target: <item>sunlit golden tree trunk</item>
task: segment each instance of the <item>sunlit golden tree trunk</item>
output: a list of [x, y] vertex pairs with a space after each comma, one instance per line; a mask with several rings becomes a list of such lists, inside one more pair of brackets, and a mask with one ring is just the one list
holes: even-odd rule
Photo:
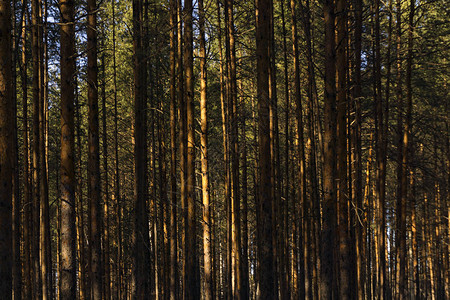
[[204, 300], [210, 300], [214, 298], [212, 280], [211, 228], [211, 216], [209, 181], [208, 164], [208, 130], [207, 107], [207, 68], [205, 38], [205, 13], [203, 5], [203, 0], [199, 0], [198, 4], [199, 12], [200, 47], [200, 88], [201, 138], [201, 166], [202, 188], [202, 212], [203, 243], [204, 282], [203, 280], [204, 296]]

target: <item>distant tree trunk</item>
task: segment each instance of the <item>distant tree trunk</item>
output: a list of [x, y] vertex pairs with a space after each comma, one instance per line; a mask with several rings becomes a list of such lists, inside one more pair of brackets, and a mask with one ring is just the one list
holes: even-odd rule
[[[11, 76], [13, 79], [11, 83], [11, 89], [13, 92], [13, 131], [13, 161], [12, 166], [13, 170], [12, 181], [13, 190], [12, 205], [12, 262], [12, 293], [13, 299], [22, 299], [22, 275], [23, 271], [21, 253], [21, 227], [22, 222], [21, 218], [22, 204], [20, 189], [20, 167], [19, 163], [18, 130], [18, 106], [17, 81], [17, 65], [19, 54], [19, 42], [21, 35], [22, 20], [24, 15], [24, 9], [22, 8], [21, 16], [19, 20], [19, 25], [17, 26], [15, 20], [12, 24], [12, 36], [16, 38], [11, 39], [12, 48], [11, 49], [11, 59], [12, 71]], [[13, 4], [11, 15], [16, 16], [16, 11], [15, 6]]]
[[402, 82], [401, 72], [402, 64], [402, 58], [401, 53], [402, 49], [401, 38], [401, 1], [397, 0], [397, 66], [397, 94], [398, 116], [397, 124], [398, 130], [398, 145], [397, 150], [398, 154], [398, 163], [397, 174], [398, 178], [397, 201], [397, 234], [396, 239], [397, 263], [396, 270], [397, 274], [396, 278], [397, 286], [397, 299], [404, 299], [406, 296], [406, 218], [406, 197], [405, 193], [407, 192], [406, 171], [406, 161], [403, 156], [405, 152], [403, 149], [404, 145], [403, 111]]
[[227, 95], [228, 103], [228, 109], [229, 135], [230, 139], [229, 144], [231, 155], [231, 221], [231, 275], [232, 297], [235, 299], [241, 299], [242, 278], [241, 251], [240, 207], [239, 166], [238, 128], [237, 105], [237, 90], [236, 67], [235, 33], [234, 14], [234, 0], [227, 0], [225, 3], [225, 18], [227, 32], [226, 39], [226, 51], [228, 71], [228, 91]]
[[259, 196], [257, 202], [257, 213], [260, 217], [257, 220], [258, 267], [259, 289], [257, 293], [257, 299], [274, 299], [277, 292], [274, 288], [274, 276], [276, 271], [274, 268], [273, 246], [272, 209], [272, 189], [270, 149], [270, 128], [269, 107], [270, 103], [269, 92], [269, 80], [268, 75], [270, 60], [269, 52], [270, 34], [270, 14], [272, 7], [272, 2], [269, 0], [258, 0], [256, 4], [256, 44], [257, 66], [257, 90], [259, 121], [258, 129], [259, 147]]
[[75, 185], [74, 162], [74, 79], [76, 70], [75, 63], [75, 36], [74, 13], [75, 9], [74, 4], [71, 0], [60, 0], [61, 20], [61, 92], [61, 133], [61, 225], [61, 273], [59, 277], [61, 281], [61, 290], [60, 295], [62, 299], [76, 299], [76, 251], [75, 242], [76, 238], [75, 221]]
[[336, 9], [337, 49], [336, 59], [337, 71], [337, 135], [336, 152], [337, 156], [338, 200], [338, 214], [339, 258], [340, 277], [339, 296], [340, 299], [350, 299], [351, 266], [350, 245], [349, 218], [349, 205], [347, 175], [347, 126], [346, 122], [347, 110], [347, 97], [346, 74], [348, 66], [346, 58], [347, 32], [346, 24], [347, 24], [347, 0], [338, 0]]
[[308, 136], [306, 144], [306, 159], [309, 163], [308, 170], [308, 176], [310, 183], [311, 194], [308, 208], [310, 217], [310, 230], [307, 230], [311, 236], [309, 244], [311, 248], [310, 254], [311, 258], [308, 263], [315, 262], [309, 268], [312, 275], [311, 290], [310, 297], [312, 297], [312, 292], [318, 298], [318, 274], [320, 262], [320, 255], [316, 252], [319, 248], [320, 230], [320, 216], [319, 183], [317, 171], [317, 156], [320, 154], [316, 145], [316, 134], [319, 133], [319, 141], [321, 141], [321, 132], [317, 132], [315, 124], [315, 115], [314, 108], [318, 100], [313, 58], [313, 49], [311, 33], [311, 24], [310, 17], [311, 13], [309, 0], [304, 7], [300, 1], [304, 31], [305, 32], [306, 44], [307, 72], [308, 83], [307, 86], [307, 92], [308, 100], [306, 112], [307, 118], [307, 126]]
[[362, 219], [363, 206], [362, 191], [362, 163], [361, 140], [361, 59], [362, 37], [362, 0], [354, 0], [354, 7], [355, 30], [354, 35], [354, 54], [353, 91], [354, 111], [355, 115], [351, 133], [352, 135], [352, 156], [354, 175], [352, 178], [353, 184], [352, 199], [355, 199], [357, 219], [356, 226], [356, 258], [357, 270], [356, 274], [357, 290], [357, 299], [363, 299], [365, 295], [365, 291], [364, 287], [366, 278], [364, 254], [366, 246], [366, 241], [363, 237], [365, 228], [359, 220]]
[[[246, 111], [244, 107], [241, 116], [241, 123], [242, 149], [242, 236], [242, 255], [241, 259], [242, 263], [242, 276], [241, 299], [245, 300], [249, 299], [250, 295], [249, 270], [249, 260], [248, 256], [249, 250], [249, 235], [248, 212], [248, 181], [247, 152], [246, 120]], [[240, 101], [241, 106], [245, 105], [245, 100], [242, 93], [240, 96], [241, 100]], [[243, 92], [243, 85], [241, 79], [239, 90]]]
[[225, 80], [224, 60], [222, 46], [222, 34], [221, 19], [222, 17], [220, 7], [220, 1], [217, 1], [217, 18], [219, 53], [220, 61], [219, 68], [220, 78], [219, 76], [220, 86], [221, 112], [222, 126], [222, 137], [225, 175], [224, 178], [224, 198], [226, 210], [226, 230], [227, 234], [224, 245], [226, 250], [225, 269], [225, 275], [224, 288], [226, 293], [226, 297], [231, 297], [231, 250], [231, 219], [230, 215], [231, 199], [230, 191], [231, 189], [229, 155], [229, 119], [227, 107], [228, 107], [228, 96], [227, 98], [228, 91], [226, 87], [228, 83]]
[[333, 0], [326, 0], [324, 6], [325, 32], [325, 87], [324, 120], [324, 162], [323, 179], [324, 199], [322, 205], [322, 223], [321, 242], [322, 246], [321, 255], [321, 279], [320, 294], [323, 299], [333, 299], [333, 283], [335, 280], [334, 260], [335, 238], [337, 232], [335, 231], [336, 223], [336, 193], [335, 184], [336, 164], [335, 160], [336, 130], [336, 70], [335, 61], [336, 57], [335, 42], [335, 16]]
[[87, 27], [87, 48], [88, 64], [87, 71], [88, 93], [88, 105], [89, 109], [88, 120], [88, 177], [89, 217], [90, 264], [91, 294], [93, 299], [102, 299], [102, 285], [101, 236], [102, 225], [101, 218], [101, 189], [100, 166], [99, 143], [99, 120], [98, 97], [98, 74], [97, 51], [97, 19], [96, 15], [97, 5], [96, 0], [89, 0], [87, 3], [88, 22]]
[[412, 192], [410, 194], [412, 199], [411, 218], [411, 234], [412, 240], [411, 242], [413, 266], [413, 272], [414, 276], [412, 279], [412, 289], [413, 293], [412, 296], [416, 298], [416, 299], [420, 297], [419, 276], [419, 260], [417, 230], [417, 201], [415, 195], [414, 197], [416, 191], [415, 186], [415, 176], [414, 171], [411, 171], [410, 176], [410, 184]]
[[[32, 226], [31, 222], [32, 216], [32, 189], [30, 179], [31, 172], [30, 171], [29, 145], [28, 122], [28, 95], [27, 88], [28, 84], [27, 71], [27, 61], [26, 24], [26, 14], [23, 12], [22, 27], [22, 42], [21, 65], [22, 96], [23, 138], [23, 163], [24, 167], [23, 182], [24, 182], [23, 189], [23, 211], [24, 209], [23, 226], [24, 252], [24, 286], [23, 295], [26, 300], [32, 298], [32, 268], [31, 264], [32, 242]], [[26, 1], [23, 1], [23, 9], [26, 9]]]
[[[400, 160], [401, 168], [399, 171], [400, 178], [399, 208], [401, 209], [397, 213], [399, 216], [398, 222], [399, 229], [398, 233], [399, 245], [397, 249], [399, 257], [399, 270], [396, 271], [401, 273], [398, 278], [399, 282], [399, 298], [403, 299], [408, 296], [407, 287], [407, 264], [406, 231], [408, 191], [408, 185], [409, 141], [411, 124], [412, 102], [412, 86], [411, 82], [413, 46], [413, 37], [415, 1], [411, 0], [410, 3], [409, 22], [408, 27], [408, 46], [406, 72], [406, 99], [407, 97], [405, 121], [399, 118], [399, 129], [401, 125], [403, 128], [398, 132], [403, 134], [399, 136], [399, 141], [401, 144], [400, 150], [402, 151]], [[403, 113], [403, 100], [399, 103], [401, 110], [399, 113]], [[401, 87], [398, 87], [399, 89], [398, 95], [401, 95]], [[398, 12], [396, 13], [400, 14], [400, 8], [398, 3]], [[399, 38], [400, 40], [400, 32], [401, 28], [399, 28]], [[402, 84], [398, 77], [399, 82], [397, 84]], [[396, 20], [399, 24], [400, 20]]]
[[297, 203], [299, 206], [300, 220], [294, 220], [294, 222], [299, 222], [299, 230], [298, 234], [300, 251], [299, 262], [300, 271], [299, 276], [299, 296], [302, 300], [304, 297], [309, 299], [311, 290], [310, 288], [309, 273], [306, 268], [307, 263], [307, 259], [309, 255], [308, 246], [309, 248], [308, 241], [305, 239], [308, 232], [308, 228], [306, 218], [307, 207], [306, 190], [306, 170], [304, 134], [303, 114], [301, 93], [299, 51], [298, 46], [297, 19], [297, 10], [295, 0], [291, 0], [292, 28], [292, 32], [294, 72], [295, 76], [294, 81], [297, 127], [298, 149], [298, 161], [299, 187]]
[[185, 78], [186, 120], [187, 142], [186, 169], [186, 198], [185, 225], [185, 242], [186, 244], [185, 261], [185, 299], [198, 299], [200, 295], [199, 285], [197, 280], [200, 278], [199, 271], [199, 267], [196, 263], [197, 257], [196, 211], [195, 198], [195, 149], [194, 126], [194, 84], [193, 61], [193, 5], [192, 0], [184, 1], [185, 20], [184, 35], [184, 56]]
[[199, 12], [200, 47], [200, 91], [201, 131], [201, 163], [202, 185], [202, 200], [203, 220], [202, 224], [203, 230], [203, 249], [204, 271], [204, 300], [210, 300], [214, 298], [212, 280], [211, 230], [211, 215], [208, 164], [208, 131], [207, 108], [207, 69], [205, 39], [205, 13], [203, 5], [203, 0], [199, 0], [198, 4]]
[[0, 295], [2, 295], [7, 299], [12, 299], [12, 202], [13, 196], [12, 192], [13, 160], [11, 154], [14, 150], [14, 109], [13, 95], [12, 74], [12, 58], [11, 54], [12, 48], [11, 25], [11, 9], [9, 1], [0, 1], [0, 14], [2, 17], [0, 23], [0, 29], [3, 33], [0, 37], [0, 133], [0, 175], [1, 180], [0, 189], [0, 228], [2, 228], [0, 235], [0, 251], [1, 255], [0, 260]]
[[274, 284], [275, 284], [274, 288], [276, 292], [275, 299], [278, 299], [279, 295], [279, 285], [280, 275], [283, 271], [280, 269], [279, 256], [280, 249], [281, 227], [279, 226], [280, 214], [280, 184], [282, 175], [280, 171], [279, 140], [278, 115], [277, 77], [276, 54], [276, 42], [274, 34], [275, 22], [274, 10], [273, 5], [269, 12], [270, 30], [269, 55], [270, 59], [269, 70], [269, 96], [270, 100], [269, 104], [270, 132], [270, 154], [272, 166], [271, 168], [272, 190], [273, 195], [272, 210], [273, 217], [272, 221], [273, 225], [273, 249], [275, 275]]
[[186, 246], [185, 237], [185, 211], [187, 206], [186, 201], [186, 166], [187, 144], [186, 137], [187, 139], [186, 116], [186, 108], [184, 90], [184, 79], [183, 72], [184, 68], [183, 59], [183, 26], [182, 5], [181, 0], [177, 0], [177, 5], [177, 47], [178, 45], [177, 54], [177, 68], [178, 79], [177, 86], [179, 125], [180, 129], [179, 130], [180, 176], [180, 187], [181, 209], [181, 218], [182, 218], [180, 226], [181, 244], [183, 260], [182, 258], [180, 267], [181, 273], [181, 286], [179, 298], [184, 297], [186, 288], [185, 279], [186, 276], [185, 271], [185, 266], [186, 262], [185, 257]]
[[31, 2], [32, 6], [31, 10], [32, 28], [32, 50], [33, 72], [32, 78], [33, 96], [33, 134], [32, 157], [32, 165], [33, 207], [32, 213], [33, 233], [32, 251], [33, 269], [33, 281], [34, 297], [42, 297], [42, 289], [39, 257], [40, 225], [40, 180], [39, 149], [39, 139], [40, 141], [39, 128], [40, 94], [41, 92], [40, 77], [39, 72], [40, 74], [39, 35], [39, 28], [40, 24], [39, 15], [39, 10], [40, 4], [39, 0], [34, 0]]
[[84, 210], [83, 185], [84, 181], [82, 163], [82, 154], [83, 148], [82, 143], [83, 133], [81, 129], [81, 125], [82, 121], [80, 113], [81, 109], [77, 77], [74, 78], [75, 94], [75, 129], [75, 159], [78, 163], [75, 168], [76, 188], [75, 197], [76, 195], [76, 205], [75, 203], [76, 215], [75, 219], [77, 235], [76, 241], [77, 249], [77, 272], [80, 274], [77, 279], [79, 287], [77, 290], [81, 299], [90, 298], [91, 284], [89, 270], [90, 260], [86, 242], [87, 241], [86, 234], [90, 234], [85, 231], [85, 217]]
[[[105, 52], [103, 52], [101, 57], [102, 79], [101, 87], [102, 107], [102, 121], [103, 165], [104, 180], [103, 191], [103, 209], [102, 213], [103, 233], [103, 268], [103, 290], [104, 298], [109, 299], [111, 298], [111, 283], [110, 260], [110, 225], [109, 221], [110, 207], [109, 181], [108, 166], [108, 141], [106, 109], [106, 67]], [[102, 43], [102, 48], [104, 48], [104, 44]]]
[[[284, 172], [285, 182], [284, 181], [285, 187], [283, 195], [284, 196], [284, 200], [281, 205], [281, 213], [280, 213], [282, 220], [280, 220], [282, 231], [280, 242], [281, 252], [279, 252], [280, 258], [280, 264], [282, 267], [280, 276], [280, 295], [281, 299], [286, 299], [290, 297], [290, 285], [289, 287], [290, 280], [289, 257], [290, 252], [289, 249], [289, 232], [288, 219], [289, 187], [289, 117], [289, 84], [287, 50], [287, 33], [286, 29], [284, 1], [282, 1], [281, 4], [282, 29], [283, 41], [283, 62], [284, 76], [285, 108], [285, 150], [284, 154], [285, 158], [285, 168]], [[279, 193], [282, 193], [281, 189]], [[243, 135], [245, 136], [245, 131]]]
[[47, 160], [46, 141], [46, 110], [48, 109], [47, 78], [47, 65], [45, 61], [47, 57], [46, 52], [47, 47], [44, 38], [44, 28], [47, 24], [43, 22], [43, 5], [46, 10], [46, 4], [44, 1], [44, 5], [40, 4], [39, 11], [39, 20], [40, 20], [38, 45], [39, 51], [39, 80], [40, 84], [39, 103], [39, 164], [40, 174], [39, 178], [40, 198], [40, 214], [39, 218], [40, 224], [40, 232], [39, 236], [40, 248], [40, 265], [41, 271], [42, 293], [43, 300], [50, 299], [51, 295], [51, 254], [50, 232], [48, 188]]
[[122, 295], [121, 290], [122, 289], [121, 280], [123, 276], [122, 263], [122, 222], [121, 213], [120, 180], [119, 161], [118, 134], [119, 136], [118, 127], [118, 110], [117, 87], [117, 79], [116, 56], [116, 40], [115, 17], [115, 0], [112, 0], [113, 3], [112, 8], [112, 26], [113, 40], [112, 44], [113, 70], [113, 86], [114, 108], [114, 159], [115, 163], [114, 180], [114, 195], [116, 202], [117, 233], [117, 249], [116, 278], [115, 282], [117, 298], [121, 299]]
[[170, 236], [169, 242], [170, 246], [170, 276], [169, 299], [174, 300], [177, 298], [178, 292], [178, 286], [177, 241], [177, 195], [176, 158], [177, 151], [176, 140], [176, 122], [177, 118], [176, 105], [176, 78], [177, 42], [177, 0], [170, 0], [170, 75], [170, 143], [171, 153], [170, 176], [170, 183], [171, 187], [170, 198], [170, 230], [169, 228]]
[[381, 58], [380, 31], [380, 2], [377, 0], [374, 7], [375, 13], [375, 33], [374, 53], [375, 103], [375, 110], [376, 158], [377, 162], [376, 175], [376, 191], [377, 211], [375, 212], [377, 248], [375, 249], [376, 255], [376, 261], [378, 262], [377, 294], [378, 299], [385, 299], [386, 295], [386, 266], [385, 249], [386, 245], [385, 234], [385, 179], [386, 172], [385, 159], [386, 153], [384, 147], [385, 139], [382, 92], [381, 87]]

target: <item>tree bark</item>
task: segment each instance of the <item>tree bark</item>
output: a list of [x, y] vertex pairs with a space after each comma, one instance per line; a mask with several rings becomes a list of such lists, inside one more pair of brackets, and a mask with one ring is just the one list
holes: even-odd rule
[[322, 223], [321, 242], [322, 246], [321, 255], [321, 279], [320, 294], [323, 299], [333, 299], [333, 283], [335, 280], [335, 259], [334, 255], [336, 230], [336, 188], [335, 190], [336, 158], [335, 150], [336, 140], [336, 70], [335, 61], [336, 57], [335, 42], [335, 22], [334, 1], [330, 0], [326, 0], [324, 6], [325, 32], [325, 81], [324, 126], [324, 152], [323, 191], [324, 197], [322, 205]]
[[102, 224], [100, 216], [101, 210], [101, 189], [100, 166], [99, 143], [99, 121], [98, 98], [98, 74], [97, 51], [97, 19], [96, 15], [97, 5], [96, 0], [89, 0], [87, 3], [88, 22], [87, 20], [87, 49], [88, 63], [87, 72], [88, 94], [88, 105], [89, 109], [88, 116], [88, 183], [89, 205], [89, 219], [90, 263], [91, 295], [92, 299], [102, 299], [102, 284], [101, 237]]
[[170, 230], [169, 228], [170, 238], [169, 242], [170, 246], [170, 276], [169, 299], [174, 300], [177, 298], [178, 292], [178, 287], [177, 242], [177, 188], [176, 165], [176, 156], [177, 152], [176, 137], [176, 122], [177, 118], [176, 105], [176, 81], [177, 39], [177, 0], [171, 0], [170, 3], [170, 77], [170, 141], [171, 153], [170, 176], [170, 183], [171, 187], [170, 198]]
[[269, 80], [268, 75], [270, 60], [269, 52], [270, 34], [270, 12], [272, 8], [272, 2], [269, 0], [258, 0], [256, 4], [256, 44], [257, 66], [257, 90], [259, 121], [258, 123], [259, 153], [259, 196], [257, 200], [257, 212], [259, 216], [257, 224], [258, 263], [259, 290], [257, 293], [257, 299], [274, 299], [276, 294], [274, 280], [275, 273], [273, 252], [272, 203], [272, 189], [270, 147], [270, 128], [269, 107], [270, 103], [269, 92]]
[[199, 12], [200, 47], [200, 92], [201, 132], [201, 163], [202, 185], [203, 223], [202, 221], [203, 233], [203, 249], [204, 271], [204, 300], [210, 300], [214, 298], [212, 276], [211, 231], [211, 216], [210, 197], [208, 165], [208, 130], [207, 107], [207, 68], [205, 40], [205, 13], [203, 5], [203, 0], [199, 0], [198, 4]]
[[0, 228], [2, 228], [0, 236], [0, 251], [1, 255], [0, 272], [0, 294], [4, 295], [5, 299], [12, 299], [12, 263], [11, 259], [12, 255], [12, 200], [13, 158], [11, 154], [14, 150], [14, 121], [13, 108], [14, 106], [12, 84], [12, 58], [11, 54], [12, 48], [12, 39], [9, 33], [11, 30], [11, 10], [9, 1], [0, 1], [0, 13], [1, 17], [0, 26], [0, 30], [4, 33], [0, 37], [0, 136], [0, 176], [1, 180], [0, 189]]
[[74, 78], [76, 70], [75, 63], [75, 40], [74, 11], [75, 9], [73, 0], [60, 0], [61, 18], [61, 87], [62, 92], [61, 97], [61, 188], [61, 272], [60, 276], [61, 284], [61, 291], [60, 295], [62, 299], [76, 299], [76, 253], [75, 242], [76, 238], [75, 221], [75, 184], [74, 161]]
[[194, 84], [193, 61], [193, 5], [192, 0], [189, 0], [184, 3], [185, 16], [184, 39], [184, 56], [185, 78], [186, 120], [187, 142], [186, 169], [186, 198], [185, 225], [185, 241], [186, 245], [185, 254], [185, 282], [186, 286], [185, 291], [185, 299], [198, 299], [200, 296], [200, 292], [198, 279], [200, 278], [199, 267], [196, 263], [197, 250], [196, 217], [195, 193], [194, 189], [195, 185], [195, 150], [194, 127]]

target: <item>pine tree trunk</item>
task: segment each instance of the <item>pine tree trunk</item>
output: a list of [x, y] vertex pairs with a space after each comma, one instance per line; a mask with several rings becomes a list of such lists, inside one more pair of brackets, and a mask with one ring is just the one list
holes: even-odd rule
[[33, 206], [32, 216], [33, 230], [32, 254], [33, 266], [33, 287], [35, 297], [41, 297], [42, 291], [41, 277], [39, 256], [40, 227], [39, 223], [40, 213], [40, 184], [39, 180], [40, 176], [39, 159], [40, 155], [39, 154], [39, 126], [40, 96], [41, 89], [40, 82], [39, 39], [39, 29], [40, 24], [39, 15], [39, 10], [40, 2], [37, 0], [31, 2], [32, 6], [31, 10], [32, 28], [32, 50], [33, 72], [32, 78], [33, 96], [33, 127], [32, 166]]
[[259, 182], [258, 186], [259, 192], [259, 196], [257, 202], [257, 213], [260, 217], [257, 220], [258, 267], [259, 287], [257, 294], [257, 299], [274, 299], [277, 292], [275, 289], [274, 278], [275, 273], [273, 251], [273, 239], [272, 190], [270, 146], [270, 121], [269, 108], [270, 104], [269, 91], [269, 82], [268, 73], [270, 65], [269, 44], [271, 40], [270, 35], [270, 13], [272, 9], [272, 2], [268, 0], [258, 0], [256, 6], [256, 44], [257, 66], [257, 90], [259, 121], [258, 127], [259, 169]]
[[148, 72], [145, 67], [146, 63], [143, 55], [142, 32], [142, 17], [143, 13], [141, 0], [133, 0], [133, 38], [134, 60], [134, 111], [135, 115], [134, 126], [134, 137], [135, 141], [134, 152], [135, 180], [134, 225], [133, 241], [134, 249], [134, 259], [132, 284], [132, 294], [135, 299], [146, 299], [153, 291], [150, 290], [150, 273], [148, 269], [150, 266], [150, 255], [149, 226], [147, 210], [147, 196], [148, 192], [147, 173], [147, 143], [146, 100], [145, 93], [146, 85], [144, 72]]
[[[106, 109], [106, 66], [105, 53], [103, 52], [101, 57], [102, 77], [101, 89], [102, 105], [102, 121], [103, 165], [104, 182], [103, 187], [103, 209], [102, 213], [103, 233], [102, 241], [103, 245], [103, 254], [102, 258], [103, 264], [103, 294], [105, 299], [111, 299], [111, 293], [110, 248], [110, 221], [109, 217], [110, 211], [110, 198], [109, 189], [108, 146], [107, 139], [108, 141]], [[102, 48], [104, 48], [104, 44], [102, 43]]]
[[177, 77], [176, 72], [177, 48], [177, 0], [171, 0], [170, 3], [170, 77], [170, 143], [171, 153], [170, 176], [170, 183], [171, 187], [170, 198], [170, 230], [169, 228], [170, 238], [169, 242], [170, 246], [170, 276], [169, 299], [174, 300], [177, 298], [178, 292], [178, 273], [177, 254], [178, 250], [177, 243], [177, 190], [176, 163], [176, 156], [177, 152], [176, 137], [176, 122], [177, 118], [176, 105], [176, 81]]
[[185, 225], [185, 241], [186, 245], [185, 254], [185, 282], [186, 286], [185, 291], [185, 299], [198, 299], [200, 295], [199, 283], [198, 280], [200, 277], [197, 255], [196, 213], [195, 196], [195, 150], [194, 127], [194, 84], [193, 61], [193, 5], [192, 0], [189, 0], [184, 3], [185, 18], [184, 37], [184, 56], [185, 78], [186, 120], [187, 142], [186, 169], [186, 198]]
[[336, 56], [335, 43], [335, 19], [334, 4], [332, 0], [326, 0], [324, 6], [325, 32], [325, 92], [324, 115], [324, 164], [323, 177], [324, 199], [322, 205], [322, 223], [321, 242], [322, 246], [321, 255], [321, 279], [320, 294], [323, 299], [332, 299], [333, 295], [333, 284], [335, 280], [335, 259], [334, 255], [336, 230], [336, 192], [335, 185], [336, 163], [335, 144], [336, 146], [336, 79], [335, 81], [336, 71], [335, 60]]
[[75, 243], [76, 239], [75, 220], [75, 184], [74, 161], [74, 91], [75, 59], [74, 1], [66, 0], [60, 0], [61, 18], [61, 87], [62, 92], [61, 97], [61, 188], [61, 274], [59, 275], [61, 282], [61, 291], [60, 295], [62, 299], [76, 299], [76, 254]]
[[303, 112], [301, 95], [300, 76], [300, 68], [298, 42], [296, 10], [295, 1], [291, 1], [292, 20], [292, 31], [294, 71], [295, 75], [294, 81], [295, 93], [296, 114], [297, 118], [298, 160], [299, 187], [297, 203], [300, 209], [299, 243], [300, 251], [299, 264], [300, 270], [299, 277], [299, 297], [302, 299], [311, 297], [310, 275], [307, 269], [307, 261], [309, 256], [308, 243], [306, 236], [309, 230], [306, 213], [307, 213], [307, 203], [306, 194], [307, 196], [305, 150], [304, 135]]
[[88, 116], [88, 181], [89, 213], [89, 219], [90, 263], [90, 277], [92, 289], [91, 295], [92, 299], [102, 299], [102, 284], [101, 237], [102, 223], [100, 218], [101, 214], [101, 189], [100, 166], [99, 143], [99, 120], [98, 97], [98, 74], [97, 51], [97, 19], [96, 15], [97, 5], [96, 0], [89, 0], [87, 4], [88, 21], [87, 22], [87, 49], [88, 63], [87, 72], [88, 94], [88, 105], [89, 109]]
[[13, 169], [13, 158], [11, 154], [14, 150], [14, 117], [13, 112], [14, 104], [12, 79], [12, 58], [11, 54], [12, 48], [12, 39], [9, 33], [11, 30], [11, 10], [9, 1], [2, 1], [0, 4], [0, 14], [2, 17], [0, 23], [0, 31], [7, 34], [0, 35], [0, 141], [0, 176], [1, 180], [0, 189], [0, 228], [2, 228], [0, 236], [0, 251], [1, 255], [0, 270], [0, 294], [7, 299], [12, 299], [12, 263], [11, 259], [12, 255], [12, 205], [13, 193], [12, 189]]
[[281, 270], [280, 279], [280, 295], [281, 299], [288, 299], [290, 296], [290, 285], [289, 287], [290, 280], [289, 257], [289, 232], [288, 219], [289, 187], [289, 103], [289, 81], [288, 70], [287, 47], [287, 43], [286, 39], [287, 35], [286, 29], [284, 1], [282, 1], [281, 4], [282, 31], [283, 39], [283, 60], [284, 78], [285, 106], [285, 150], [284, 154], [285, 158], [285, 181], [284, 194], [283, 192], [284, 200], [281, 206], [281, 223], [282, 233], [280, 239], [281, 252], [279, 253], [280, 257], [280, 266]]
[[205, 13], [203, 5], [203, 0], [199, 0], [198, 4], [199, 10], [200, 49], [200, 92], [201, 132], [201, 163], [202, 185], [202, 200], [203, 220], [202, 224], [203, 230], [203, 249], [204, 271], [204, 280], [203, 284], [204, 290], [204, 300], [210, 300], [214, 298], [212, 280], [211, 227], [211, 216], [210, 197], [208, 165], [208, 130], [207, 107], [207, 69], [205, 41]]
[[[23, 205], [24, 214], [23, 221], [24, 256], [24, 286], [23, 295], [25, 299], [32, 298], [32, 268], [31, 264], [32, 242], [32, 234], [31, 236], [32, 226], [31, 222], [32, 216], [32, 190], [30, 182], [31, 176], [30, 168], [29, 147], [28, 120], [28, 97], [27, 88], [28, 84], [27, 73], [27, 64], [26, 29], [26, 14], [23, 12], [22, 25], [22, 46], [21, 61], [22, 101], [23, 133], [23, 162], [24, 168], [23, 183], [23, 196], [24, 194]], [[26, 9], [26, 1], [23, 1], [23, 9]]]

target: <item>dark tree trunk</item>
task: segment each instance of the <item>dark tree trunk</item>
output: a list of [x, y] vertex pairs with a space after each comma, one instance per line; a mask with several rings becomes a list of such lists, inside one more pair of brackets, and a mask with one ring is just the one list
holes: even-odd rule
[[323, 299], [331, 299], [338, 296], [333, 294], [333, 286], [335, 279], [335, 259], [334, 255], [336, 230], [336, 190], [335, 185], [336, 163], [335, 149], [336, 141], [336, 69], [335, 62], [336, 58], [335, 41], [335, 22], [334, 1], [330, 0], [326, 0], [324, 6], [325, 32], [325, 80], [324, 119], [324, 151], [323, 190], [324, 198], [322, 205], [322, 223], [321, 242], [322, 246], [321, 253], [321, 279], [320, 294]]
[[75, 218], [75, 184], [74, 161], [74, 110], [75, 84], [74, 77], [76, 72], [75, 59], [75, 37], [74, 14], [75, 9], [73, 0], [60, 0], [61, 18], [61, 90], [63, 91], [61, 95], [61, 167], [60, 171], [61, 181], [61, 274], [59, 275], [61, 282], [61, 290], [60, 295], [61, 299], [76, 299], [76, 250], [75, 243], [76, 239]]
[[9, 1], [2, 1], [0, 4], [0, 14], [2, 17], [0, 23], [0, 29], [4, 34], [0, 35], [0, 133], [0, 181], [0, 228], [2, 228], [0, 236], [0, 251], [1, 255], [0, 270], [0, 294], [7, 299], [12, 299], [12, 203], [13, 195], [12, 191], [13, 167], [13, 158], [11, 154], [14, 150], [14, 109], [13, 92], [12, 77], [12, 58], [11, 54], [12, 48], [12, 39], [9, 33], [11, 30], [11, 10]]
[[259, 183], [258, 185], [259, 193], [257, 201], [257, 213], [259, 217], [257, 221], [258, 266], [259, 291], [257, 293], [257, 299], [274, 299], [276, 295], [274, 280], [274, 276], [276, 271], [274, 267], [273, 246], [272, 201], [272, 189], [270, 147], [270, 121], [269, 108], [270, 104], [269, 91], [269, 79], [268, 74], [270, 63], [269, 49], [270, 37], [270, 17], [273, 3], [269, 0], [258, 0], [256, 6], [256, 44], [257, 66], [257, 90], [259, 121], [258, 127], [259, 169]]
[[89, 108], [88, 117], [88, 181], [89, 213], [89, 221], [90, 261], [90, 270], [91, 290], [92, 299], [102, 299], [102, 288], [101, 233], [102, 227], [101, 214], [101, 189], [100, 166], [99, 143], [99, 120], [98, 97], [98, 74], [97, 51], [97, 19], [96, 15], [97, 5], [96, 0], [88, 0], [87, 5], [88, 18], [87, 25], [87, 49], [88, 63], [87, 72], [88, 94], [88, 104]]

